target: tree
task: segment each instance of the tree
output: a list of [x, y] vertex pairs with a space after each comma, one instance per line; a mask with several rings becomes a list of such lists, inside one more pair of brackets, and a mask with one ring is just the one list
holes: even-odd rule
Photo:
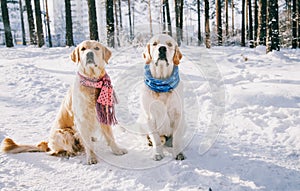
[[298, 18], [297, 22], [298, 30], [298, 46], [300, 49], [300, 3], [298, 0]]
[[293, 0], [292, 15], [292, 48], [295, 49], [297, 48], [297, 0]]
[[210, 48], [211, 47], [210, 34], [209, 18], [209, 0], [204, 0], [205, 2], [205, 38], [206, 38], [205, 42], [206, 48]]
[[26, 38], [25, 29], [24, 22], [23, 11], [22, 0], [19, 0], [19, 5], [20, 15], [21, 23], [22, 37], [22, 44], [25, 45], [26, 45]]
[[181, 43], [183, 36], [182, 32], [183, 26], [183, 0], [175, 0], [175, 9], [176, 21], [175, 19], [176, 27], [176, 33], [178, 46], [182, 45], [181, 44]]
[[245, 44], [245, 0], [242, 0], [242, 14], [241, 12], [242, 16], [242, 20], [241, 35], [241, 46], [243, 46], [244, 48]]
[[13, 44], [13, 42], [11, 30], [8, 11], [7, 5], [7, 1], [5, 0], [1, 0], [1, 7], [3, 23], [5, 32], [5, 39], [6, 47], [11, 47], [15, 46]]
[[[122, 24], [122, 15], [121, 4], [121, 0], [118, 0], [119, 16], [120, 22], [120, 27], [121, 31], [123, 27]], [[151, 0], [149, 0], [149, 1], [150, 1]], [[116, 10], [115, 9], [115, 11], [116, 11]]]
[[132, 26], [131, 13], [130, 0], [128, 0], [128, 12], [129, 22], [130, 36], [130, 40], [133, 40], [133, 31]]
[[152, 22], [151, 7], [151, 0], [148, 0], [148, 9], [149, 17], [150, 31], [150, 35], [152, 36], [153, 35]]
[[52, 47], [52, 40], [51, 36], [50, 23], [49, 17], [48, 4], [48, 0], [45, 0], [46, 14], [47, 29], [48, 37], [49, 47]]
[[66, 25], [66, 46], [74, 46], [73, 35], [72, 23], [71, 6], [70, 0], [65, 0], [65, 9], [66, 15], [65, 13]]
[[279, 39], [279, 27], [278, 8], [278, 0], [270, 0], [268, 6], [268, 15], [267, 13], [268, 20], [268, 24], [267, 39], [268, 43], [267, 44], [267, 52], [269, 52], [275, 50], [279, 51], [280, 50]]
[[216, 0], [216, 20], [217, 18], [216, 22], [217, 28], [218, 44], [220, 47], [222, 44], [222, 24], [221, 9], [221, 0]]
[[114, 10], [116, 24], [115, 27], [116, 25], [116, 29], [117, 41], [119, 48], [120, 46], [119, 31], [119, 29], [118, 16], [117, 12], [118, 8], [118, 5], [117, 0], [114, 0], [114, 6], [115, 12]]
[[234, 22], [234, 11], [235, 5], [234, 4], [234, 0], [232, 0], [231, 4], [232, 12], [232, 36], [235, 36], [235, 32], [234, 29], [235, 31]]
[[201, 12], [200, 14], [200, 0], [197, 0], [197, 9], [198, 23], [198, 46], [200, 46], [201, 42], [201, 26], [200, 28], [201, 25], [200, 18], [201, 20], [200, 16]]
[[33, 13], [31, 2], [31, 0], [25, 0], [26, 7], [27, 13], [27, 17], [29, 28], [30, 43], [31, 45], [35, 45], [38, 43], [36, 42], [35, 27]]
[[254, 48], [253, 33], [253, 26], [252, 15], [252, 11], [251, 0], [248, 0], [249, 17], [249, 36], [250, 48]]
[[227, 39], [229, 33], [228, 30], [229, 25], [228, 22], [228, 0], [225, 0], [225, 35]]
[[258, 24], [258, 29], [257, 40], [259, 45], [266, 45], [266, 37], [267, 33], [266, 26], [267, 17], [266, 6], [267, 8], [266, 0], [259, 0], [259, 7]]
[[40, 4], [40, 0], [34, 0], [35, 14], [36, 21], [37, 35], [38, 43], [38, 47], [42, 47], [45, 43], [44, 39], [43, 28], [41, 14]]
[[113, 47], [115, 47], [114, 34], [114, 21], [113, 4], [113, 0], [107, 0], [106, 3], [106, 13], [107, 29], [107, 42], [108, 46]]
[[[254, 13], [254, 39], [256, 43], [256, 41], [258, 32], [258, 9], [257, 0], [254, 0], [254, 10], [255, 8]], [[255, 42], [255, 47], [257, 45]]]
[[168, 33], [171, 37], [172, 35], [172, 29], [171, 22], [170, 11], [169, 4], [169, 0], [163, 0], [166, 2], [164, 2], [166, 10], [167, 19]]
[[[90, 39], [98, 41], [99, 40], [98, 31], [97, 19], [96, 10], [95, 0], [87, 0], [88, 4], [88, 9], [89, 21], [89, 25]], [[112, 10], [113, 8], [113, 0], [109, 0], [111, 1]], [[112, 20], [113, 18], [113, 12], [112, 14]]]

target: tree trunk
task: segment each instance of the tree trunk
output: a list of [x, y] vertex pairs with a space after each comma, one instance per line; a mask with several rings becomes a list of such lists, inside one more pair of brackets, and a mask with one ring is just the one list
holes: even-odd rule
[[116, 26], [115, 24], [116, 32], [117, 41], [119, 48], [120, 46], [119, 31], [119, 29], [118, 17], [117, 10], [118, 10], [117, 3], [118, 5], [117, 0], [114, 0], [114, 5], [115, 9], [114, 7], [115, 11], [114, 12], [115, 16]]
[[[98, 31], [97, 19], [96, 10], [95, 0], [87, 0], [88, 4], [88, 8], [89, 22], [89, 26], [90, 38], [91, 40], [95, 40], [97, 41], [99, 40]], [[111, 5], [113, 8], [113, 0], [109, 0], [112, 1]], [[113, 18], [113, 15], [112, 16]]]
[[235, 5], [234, 4], [234, 0], [232, 0], [231, 9], [232, 7], [232, 36], [235, 36], [235, 29], [234, 22], [235, 24], [234, 19], [235, 14], [234, 13]]
[[259, 0], [259, 10], [258, 29], [257, 40], [259, 45], [266, 45], [267, 25], [266, 27], [267, 16], [266, 7], [267, 7], [266, 2], [266, 0]]
[[250, 48], [254, 48], [253, 33], [253, 28], [252, 13], [252, 7], [251, 0], [248, 0], [249, 16], [249, 36]]
[[[121, 4], [121, 0], [118, 0], [119, 16], [120, 22], [120, 29], [121, 31], [123, 27], [122, 24], [122, 15]], [[149, 0], [149, 1], [150, 1], [151, 0]]]
[[217, 28], [218, 44], [220, 47], [222, 44], [222, 23], [221, 8], [221, 0], [216, 0], [216, 17], [217, 21], [216, 19]]
[[113, 0], [107, 0], [106, 3], [106, 13], [107, 29], [107, 43], [109, 47], [115, 47], [114, 32], [115, 31], [114, 26], [114, 21], [113, 4]]
[[229, 28], [228, 19], [228, 0], [225, 0], [225, 35], [227, 39], [228, 37], [228, 26]]
[[25, 45], [26, 45], [26, 38], [25, 29], [24, 22], [23, 11], [22, 0], [19, 0], [19, 5], [20, 15], [21, 23], [22, 37], [22, 44]]
[[268, 35], [267, 52], [270, 52], [274, 50], [280, 51], [279, 40], [279, 33], [278, 8], [278, 0], [271, 0], [269, 1], [268, 10]]
[[293, 0], [292, 15], [292, 48], [295, 49], [297, 48], [297, 39], [298, 41], [297, 36], [297, 0]]
[[176, 33], [178, 46], [182, 45], [181, 44], [181, 42], [183, 38], [182, 30], [183, 28], [183, 0], [175, 0], [175, 13], [176, 21], [175, 19], [176, 27]]
[[148, 0], [148, 5], [149, 17], [150, 31], [150, 35], [152, 36], [153, 35], [152, 22], [151, 7], [151, 0]]
[[65, 9], [66, 15], [65, 13], [66, 27], [66, 46], [74, 46], [73, 35], [72, 23], [71, 6], [70, 0], [65, 0]]
[[15, 46], [13, 44], [13, 40], [11, 30], [9, 18], [9, 15], [7, 5], [7, 1], [5, 0], [1, 0], [1, 5], [2, 17], [4, 26], [5, 34], [5, 39], [6, 47], [11, 47]]
[[165, 33], [166, 33], [166, 21], [165, 17], [166, 19], [165, 8], [165, 0], [163, 0], [162, 9], [162, 18], [161, 23], [162, 21], [162, 29], [163, 27], [162, 32]]
[[31, 2], [31, 0], [25, 0], [26, 7], [27, 13], [27, 17], [29, 28], [30, 43], [31, 45], [35, 45], [37, 44], [36, 40], [35, 27], [33, 13]]
[[205, 39], [206, 37], [205, 42], [206, 48], [210, 48], [211, 47], [210, 34], [209, 16], [209, 0], [205, 0]]
[[297, 21], [298, 31], [298, 46], [300, 49], [300, 4], [299, 0], [298, 1], [298, 17]]
[[36, 21], [37, 35], [38, 43], [38, 47], [42, 47], [45, 44], [43, 31], [43, 27], [41, 15], [40, 2], [40, 0], [34, 0], [35, 14]]
[[197, 12], [198, 16], [197, 14], [198, 18], [198, 46], [202, 45], [201, 44], [201, 23], [200, 18], [201, 20], [200, 13], [201, 15], [200, 10], [200, 0], [197, 0]]
[[130, 0], [128, 0], [128, 12], [129, 22], [130, 36], [130, 40], [133, 40], [133, 33], [132, 28], [131, 13]]
[[165, 0], [165, 4], [166, 10], [167, 19], [168, 33], [171, 37], [172, 35], [172, 27], [171, 22], [170, 11], [169, 4], [169, 0]]
[[242, 20], [241, 35], [241, 46], [244, 47], [245, 45], [245, 0], [242, 0], [242, 14], [241, 12], [242, 16]]
[[257, 41], [258, 27], [258, 9], [257, 0], [254, 0], [254, 10], [255, 8], [254, 15], [254, 36], [255, 46], [257, 46], [256, 39]]
[[48, 4], [48, 0], [45, 0], [46, 12], [46, 17], [47, 25], [47, 29], [48, 37], [49, 47], [52, 47], [52, 40], [51, 36], [50, 23], [49, 17]]

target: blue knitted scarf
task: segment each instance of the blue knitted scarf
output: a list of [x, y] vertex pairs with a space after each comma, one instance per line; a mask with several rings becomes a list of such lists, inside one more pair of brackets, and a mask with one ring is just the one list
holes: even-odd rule
[[145, 74], [144, 72], [145, 77], [144, 81], [147, 86], [152, 90], [156, 92], [161, 93], [168, 92], [176, 88], [179, 83], [180, 79], [178, 70], [178, 66], [176, 66], [174, 65], [173, 73], [172, 74], [169, 78], [165, 79], [157, 79], [152, 77], [149, 64], [146, 64], [144, 68], [145, 70]]

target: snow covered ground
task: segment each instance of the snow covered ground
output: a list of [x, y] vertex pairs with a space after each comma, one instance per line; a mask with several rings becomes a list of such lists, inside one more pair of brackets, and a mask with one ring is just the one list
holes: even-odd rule
[[[12, 155], [0, 153], [0, 191], [17, 190], [197, 190], [230, 191], [237, 190], [300, 191], [300, 50], [283, 50], [265, 55], [265, 46], [254, 49], [235, 47], [214, 47], [209, 50], [202, 47], [186, 47], [180, 48], [184, 56], [180, 67], [181, 77], [185, 84], [185, 110], [188, 131], [185, 136], [186, 147], [184, 152], [188, 159], [181, 161], [173, 160], [166, 148], [166, 156], [161, 162], [153, 161], [150, 157], [151, 150], [147, 145], [146, 138], [133, 127], [139, 113], [139, 88], [143, 79], [142, 47], [121, 48], [113, 50], [113, 56], [107, 68], [116, 89], [120, 102], [117, 108], [117, 117], [124, 128], [114, 127], [114, 133], [118, 143], [129, 150], [129, 154], [122, 156], [114, 156], [100, 138], [98, 156], [102, 160], [96, 165], [86, 165], [84, 155], [73, 157], [68, 159], [49, 156], [44, 153], [27, 153]], [[8, 49], [0, 46], [0, 142], [7, 136], [12, 138], [18, 143], [34, 144], [47, 139], [54, 118], [58, 110], [60, 103], [73, 80], [75, 67], [68, 57], [73, 48], [49, 48], [18, 47]]]

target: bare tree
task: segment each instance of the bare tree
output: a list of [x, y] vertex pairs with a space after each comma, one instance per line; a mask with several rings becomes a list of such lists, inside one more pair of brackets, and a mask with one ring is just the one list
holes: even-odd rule
[[206, 37], [205, 42], [206, 48], [210, 48], [211, 46], [210, 33], [209, 18], [209, 0], [204, 0], [205, 4], [205, 39]]
[[9, 16], [7, 5], [7, 1], [5, 0], [1, 0], [1, 5], [2, 17], [4, 26], [5, 34], [5, 39], [6, 47], [12, 47], [14, 46], [12, 36], [11, 29], [10, 25]]
[[25, 0], [27, 15], [27, 17], [29, 28], [30, 43], [31, 45], [35, 45], [38, 43], [36, 42], [35, 27], [33, 13], [32, 7], [31, 0]]
[[257, 0], [254, 0], [254, 10], [255, 8], [254, 13], [254, 36], [255, 46], [257, 45], [256, 42], [258, 31], [258, 7]]
[[180, 47], [181, 43], [183, 36], [182, 32], [183, 26], [183, 0], [175, 0], [175, 13], [176, 21], [175, 19], [176, 23], [176, 30], [177, 42]]
[[202, 45], [201, 44], [201, 23], [200, 18], [201, 20], [200, 13], [201, 15], [200, 10], [200, 0], [197, 0], [197, 9], [198, 23], [198, 46]]
[[258, 29], [257, 40], [259, 45], [266, 45], [267, 25], [266, 27], [267, 15], [266, 9], [267, 7], [266, 0], [259, 0], [259, 7], [258, 24]]
[[49, 17], [48, 4], [48, 0], [45, 0], [46, 14], [47, 29], [48, 37], [49, 47], [52, 47], [52, 40], [51, 36], [50, 23]]
[[22, 0], [19, 0], [19, 7], [20, 15], [21, 23], [22, 37], [22, 44], [25, 45], [26, 45], [26, 36], [24, 22], [23, 11]]
[[165, 2], [166, 13], [167, 19], [168, 33], [171, 37], [172, 35], [172, 29], [171, 22], [170, 11], [169, 4], [169, 0], [164, 0]]
[[253, 24], [252, 11], [251, 0], [248, 0], [249, 17], [249, 36], [250, 48], [254, 48], [253, 33]]
[[297, 48], [297, 37], [298, 39], [297, 34], [297, 0], [293, 0], [292, 15], [292, 48], [295, 49]]
[[298, 17], [297, 21], [298, 31], [298, 46], [300, 49], [300, 3], [298, 0]]
[[38, 43], [38, 47], [42, 47], [45, 44], [43, 31], [43, 27], [41, 15], [40, 2], [40, 0], [34, 0], [35, 13], [36, 23], [37, 35]]
[[117, 0], [114, 0], [114, 6], [115, 12], [114, 10], [115, 17], [115, 21], [116, 25], [115, 23], [116, 34], [118, 46], [120, 47], [119, 31], [119, 27], [118, 16], [117, 12], [118, 8], [118, 5]]
[[225, 35], [227, 39], [228, 37], [228, 33], [229, 35], [228, 28], [229, 27], [228, 20], [228, 0], [225, 0]]
[[[88, 4], [89, 23], [89, 27], [90, 37], [91, 40], [95, 40], [98, 41], [99, 39], [98, 33], [97, 20], [96, 9], [95, 0], [87, 0]], [[112, 5], [110, 6], [113, 6], [113, 0], [110, 1], [112, 1]]]
[[[123, 27], [122, 24], [122, 11], [121, 6], [122, 8], [121, 4], [121, 0], [118, 0], [118, 5], [119, 13], [120, 25], [120, 29], [121, 31]], [[117, 11], [116, 9], [115, 11]], [[149, 0], [149, 1], [150, 1], [151, 0]]]
[[65, 0], [65, 9], [66, 15], [65, 13], [66, 27], [66, 45], [69, 46], [74, 46], [73, 35], [72, 23], [71, 6], [70, 0]]
[[267, 8], [268, 12], [267, 16], [268, 18], [268, 22], [267, 41], [267, 52], [269, 52], [275, 50], [279, 51], [280, 50], [279, 39], [279, 26], [278, 7], [278, 0], [269, 0], [268, 9]]
[[131, 9], [130, 0], [128, 0], [128, 12], [129, 22], [130, 36], [130, 40], [134, 39], [133, 38], [133, 34], [132, 23], [131, 13]]
[[222, 44], [222, 24], [221, 9], [221, 0], [216, 0], [216, 19], [217, 31], [218, 41], [218, 45], [221, 46]]
[[107, 0], [106, 3], [106, 13], [107, 29], [107, 43], [109, 47], [115, 47], [114, 31], [115, 31], [114, 25], [114, 21], [113, 4], [113, 0]]
[[235, 7], [234, 2], [234, 0], [232, 0], [231, 4], [232, 14], [232, 36], [235, 36], [235, 31], [234, 22], [235, 24], [234, 19], [234, 15], [235, 17], [234, 11]]
[[148, 9], [149, 17], [150, 31], [150, 35], [152, 36], [153, 35], [152, 22], [151, 7], [151, 0], [148, 0]]
[[241, 46], [243, 46], [244, 48], [245, 44], [245, 0], [242, 0], [242, 14], [241, 12], [242, 16], [242, 20], [241, 35]]

